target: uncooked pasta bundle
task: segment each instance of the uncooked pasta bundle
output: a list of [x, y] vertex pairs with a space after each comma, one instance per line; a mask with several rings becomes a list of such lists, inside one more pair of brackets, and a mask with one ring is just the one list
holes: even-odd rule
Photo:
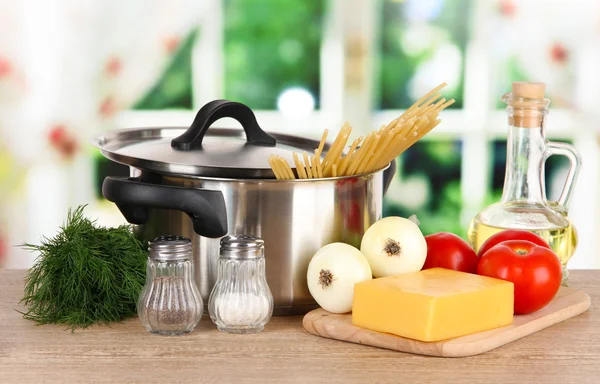
[[328, 133], [326, 128], [323, 134], [319, 146], [310, 157], [305, 151], [301, 154], [293, 153], [295, 170], [282, 156], [270, 155], [269, 162], [277, 180], [306, 179], [358, 175], [375, 171], [384, 167], [409, 148], [442, 121], [438, 118], [439, 112], [454, 103], [454, 99], [448, 100], [441, 97], [440, 91], [447, 83], [442, 83], [417, 101], [400, 116], [378, 130], [371, 132], [365, 137], [360, 137], [353, 140], [348, 150], [344, 151], [348, 142], [352, 129], [348, 123], [343, 126], [322, 160], [322, 153]]

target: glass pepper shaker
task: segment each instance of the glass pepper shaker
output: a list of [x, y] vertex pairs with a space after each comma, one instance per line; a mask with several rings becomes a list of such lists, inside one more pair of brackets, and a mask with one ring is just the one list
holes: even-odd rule
[[179, 335], [191, 332], [200, 321], [203, 311], [203, 302], [198, 288], [194, 279], [194, 270], [192, 262], [192, 242], [187, 238], [176, 236], [160, 236], [149, 242], [149, 254], [147, 265], [146, 283], [139, 297], [137, 304], [138, 316], [148, 331], [155, 334], [164, 335]]
[[262, 331], [266, 323], [270, 320], [273, 310], [273, 297], [266, 280], [264, 250], [264, 242], [259, 238], [246, 235], [226, 236], [221, 241], [220, 256], [218, 262], [218, 273], [217, 280], [209, 298], [209, 313], [212, 320], [220, 331], [232, 333], [254, 333]]

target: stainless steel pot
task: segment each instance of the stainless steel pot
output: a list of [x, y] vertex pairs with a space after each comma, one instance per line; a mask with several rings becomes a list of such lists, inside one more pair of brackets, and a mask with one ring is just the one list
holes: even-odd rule
[[[132, 166], [132, 177], [128, 179], [109, 177], [104, 182], [103, 193], [107, 199], [116, 203], [128, 221], [137, 225], [138, 234], [144, 239], [167, 234], [181, 235], [192, 239], [197, 283], [206, 303], [215, 281], [220, 238], [226, 234], [249, 234], [263, 238], [265, 245], [267, 280], [274, 297], [275, 315], [302, 314], [316, 307], [306, 285], [306, 270], [311, 257], [320, 247], [333, 242], [344, 242], [359, 247], [362, 236], [368, 227], [382, 216], [383, 194], [394, 173], [394, 164], [376, 172], [357, 176], [306, 180], [276, 180], [268, 164], [266, 155], [277, 152], [291, 159], [291, 150], [313, 150], [319, 142], [288, 135], [267, 134], [260, 129], [251, 111], [241, 104], [219, 101], [202, 108], [192, 126], [187, 131], [183, 128], [153, 128], [113, 131], [97, 137], [95, 143], [109, 159]], [[207, 129], [217, 119], [226, 116], [236, 118], [243, 126], [249, 142], [244, 141], [243, 130]]]

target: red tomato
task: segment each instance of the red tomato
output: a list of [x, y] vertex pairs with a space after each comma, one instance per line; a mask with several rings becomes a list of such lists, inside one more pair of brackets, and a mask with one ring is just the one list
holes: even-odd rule
[[477, 274], [501, 279], [514, 282], [514, 308], [515, 314], [527, 314], [541, 309], [553, 299], [560, 287], [562, 275], [561, 265], [557, 256], [553, 251], [545, 247], [537, 245], [529, 241], [519, 240], [509, 240], [494, 246], [481, 257], [478, 265]]
[[446, 232], [442, 232], [424, 236], [427, 243], [427, 257], [423, 269], [426, 269], [438, 267], [471, 273], [476, 273], [479, 259], [471, 247], [462, 239], [458, 236], [454, 234]]
[[484, 242], [479, 250], [477, 254], [480, 257], [490, 249], [496, 245], [505, 241], [510, 240], [524, 240], [529, 241], [535, 244], [546, 248], [551, 249], [547, 242], [535, 233], [525, 230], [504, 230], [493, 235]]

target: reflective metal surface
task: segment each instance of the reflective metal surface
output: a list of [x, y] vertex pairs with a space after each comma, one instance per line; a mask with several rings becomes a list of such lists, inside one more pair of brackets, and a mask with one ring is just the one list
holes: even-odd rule
[[171, 235], [167, 235], [163, 236], [159, 236], [148, 242], [149, 257], [153, 260], [162, 261], [174, 261], [191, 259], [192, 243], [190, 239], [184, 237]]
[[[140, 128], [116, 130], [105, 132], [95, 137], [92, 142], [108, 159], [138, 168], [162, 173], [198, 176], [233, 178], [275, 178], [267, 158], [272, 154], [280, 155], [287, 160], [289, 164], [295, 164], [291, 151], [306, 151], [311, 155], [320, 142], [296, 136], [270, 133], [277, 141], [276, 147], [267, 147], [247, 144], [245, 132], [239, 129], [210, 128], [207, 132], [201, 148], [185, 151], [175, 149], [171, 147], [171, 140], [184, 132], [188, 128], [178, 127], [162, 127], [160, 128]], [[328, 149], [330, 145], [325, 145], [324, 152]]]
[[[158, 184], [219, 190], [223, 193], [227, 208], [229, 234], [244, 234], [256, 236], [264, 240], [267, 280], [274, 297], [275, 315], [303, 314], [316, 307], [306, 285], [306, 271], [311, 257], [320, 247], [333, 242], [343, 242], [359, 247], [362, 236], [368, 227], [381, 217], [383, 194], [383, 171], [361, 176], [315, 180], [280, 181], [276, 180], [234, 180], [162, 175], [144, 170], [141, 174], [144, 181]], [[147, 240], [165, 233], [174, 233], [192, 239], [197, 284], [206, 303], [217, 276], [217, 264], [221, 239], [209, 239], [195, 235], [189, 217], [180, 212], [154, 209], [148, 222], [138, 228], [139, 234]]]
[[244, 234], [240, 235], [228, 235], [220, 239], [220, 258], [241, 259], [252, 259], [264, 257], [264, 241], [256, 236]]

